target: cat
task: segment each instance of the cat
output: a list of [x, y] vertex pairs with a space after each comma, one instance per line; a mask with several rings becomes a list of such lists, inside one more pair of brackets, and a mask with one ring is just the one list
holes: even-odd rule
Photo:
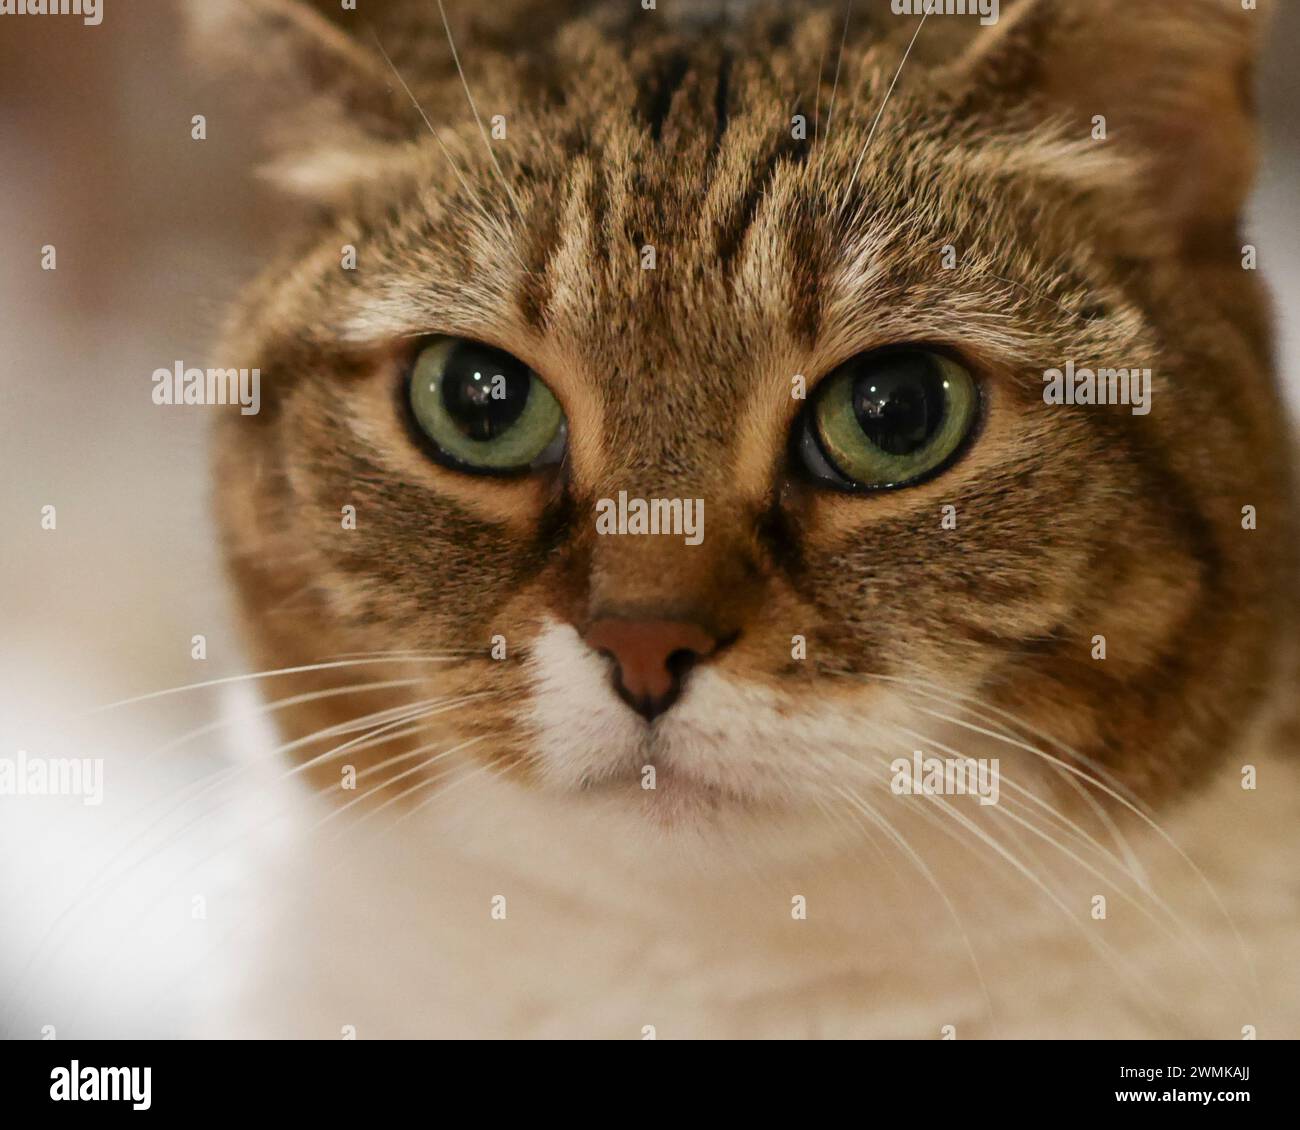
[[[264, 858], [257, 939], [242, 948], [198, 1030], [221, 1035], [603, 1037], [1300, 1036], [1296, 961], [1295, 500], [1291, 441], [1275, 378], [1269, 303], [1241, 231], [1256, 158], [1250, 72], [1267, 14], [1227, 0], [1006, 0], [996, 18], [895, 15], [889, 4], [392, 3], [214, 0], [192, 6], [198, 56], [252, 89], [273, 152], [265, 174], [303, 204], [300, 228], [238, 302], [217, 352], [221, 365], [261, 368], [261, 412], [223, 415], [215, 437], [216, 507], [247, 636], [277, 737], [247, 735], [303, 817], [285, 845]], [[596, 529], [599, 508], [622, 498], [699, 502], [701, 539]], [[1053, 404], [1043, 382], [1067, 367], [1149, 371], [1147, 413], [1091, 396]], [[912, 763], [978, 764], [1001, 782], [997, 801], [899, 785]]]

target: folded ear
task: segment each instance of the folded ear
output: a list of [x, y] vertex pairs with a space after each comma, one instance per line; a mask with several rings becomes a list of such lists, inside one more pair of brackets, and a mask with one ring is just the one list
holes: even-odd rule
[[289, 190], [323, 200], [346, 192], [359, 181], [374, 175], [399, 144], [412, 138], [420, 126], [419, 117], [380, 48], [354, 38], [297, 0], [203, 0], [188, 6], [190, 49], [204, 68], [237, 86], [265, 116], [267, 139], [274, 154], [266, 173]]
[[1107, 146], [1145, 170], [1129, 188], [1170, 225], [1170, 234], [1186, 251], [1203, 242], [1234, 237], [1254, 174], [1256, 155], [1253, 84], [1254, 63], [1271, 0], [1071, 0], [1019, 0], [996, 25], [981, 33], [953, 70], [952, 79], [965, 90], [962, 113], [1005, 121], [1008, 115], [1058, 121], [1069, 136]]

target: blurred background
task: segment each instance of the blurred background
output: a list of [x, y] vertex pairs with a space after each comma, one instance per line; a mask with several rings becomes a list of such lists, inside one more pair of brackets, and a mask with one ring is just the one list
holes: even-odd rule
[[[295, 208], [259, 184], [252, 172], [257, 151], [253, 116], [195, 74], [180, 51], [178, 7], [167, 0], [106, 0], [103, 25], [89, 28], [76, 18], [0, 18], [0, 532], [0, 756], [103, 757], [106, 769], [104, 804], [88, 808], [75, 798], [0, 798], [0, 1034], [35, 1038], [49, 1024], [63, 1036], [184, 1030], [190, 1000], [165, 986], [192, 983], [213, 940], [192, 929], [195, 867], [208, 865], [201, 888], [215, 899], [246, 864], [220, 847], [241, 834], [221, 815], [198, 821], [183, 838], [168, 836], [166, 823], [141, 842], [137, 809], [221, 768], [221, 750], [199, 742], [187, 758], [151, 753], [248, 696], [234, 683], [91, 715], [92, 708], [171, 687], [229, 676], [242, 669], [208, 512], [207, 414], [156, 407], [149, 400], [151, 373], [178, 360], [203, 365], [226, 303], [256, 268]], [[1249, 230], [1276, 295], [1281, 364], [1294, 406], [1300, 399], [1300, 68], [1300, 2], [1280, 3], [1261, 77], [1265, 157]], [[153, 998], [104, 996], [105, 980], [129, 984], [145, 968], [161, 988]], [[155, 897], [132, 903], [111, 880], [125, 865]], [[191, 140], [191, 119], [206, 115], [207, 141]], [[56, 247], [57, 271], [40, 269], [44, 245]], [[206, 636], [207, 659], [191, 659], [192, 636]], [[41, 510], [56, 506], [57, 529], [41, 529]], [[68, 849], [70, 841], [96, 844], [92, 857]]]

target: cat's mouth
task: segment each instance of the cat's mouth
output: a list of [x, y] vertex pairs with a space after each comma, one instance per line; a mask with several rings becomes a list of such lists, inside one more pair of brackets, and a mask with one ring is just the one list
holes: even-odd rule
[[608, 662], [587, 646], [570, 625], [555, 624], [541, 633], [534, 645], [535, 687], [529, 719], [542, 779], [558, 789], [603, 804], [641, 813], [651, 823], [668, 824], [738, 812], [774, 812], [804, 803], [806, 774], [797, 767], [814, 759], [789, 756], [799, 745], [800, 725], [768, 691], [722, 675], [707, 664], [696, 671], [671, 706], [648, 720], [610, 689]]
[[729, 796], [716, 786], [691, 775], [662, 769], [658, 774], [654, 789], [644, 787], [639, 777], [626, 777], [611, 778], [586, 790], [593, 795], [635, 805], [649, 822], [667, 829], [707, 822], [724, 808], [742, 802]]
[[588, 779], [581, 782], [581, 792], [595, 799], [635, 805], [651, 823], [667, 828], [675, 828], [686, 824], [707, 822], [725, 812], [750, 811], [765, 804], [757, 795], [726, 786], [696, 771], [666, 762], [646, 761], [638, 770], [619, 773], [596, 780]]

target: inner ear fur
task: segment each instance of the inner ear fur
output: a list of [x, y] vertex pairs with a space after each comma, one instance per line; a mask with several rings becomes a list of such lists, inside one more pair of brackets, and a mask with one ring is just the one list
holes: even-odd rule
[[207, 73], [238, 88], [263, 117], [266, 140], [273, 156], [267, 170], [273, 178], [293, 190], [326, 197], [382, 166], [384, 155], [414, 137], [419, 121], [399, 81], [379, 49], [350, 34], [298, 0], [204, 0], [188, 7], [189, 50]]

